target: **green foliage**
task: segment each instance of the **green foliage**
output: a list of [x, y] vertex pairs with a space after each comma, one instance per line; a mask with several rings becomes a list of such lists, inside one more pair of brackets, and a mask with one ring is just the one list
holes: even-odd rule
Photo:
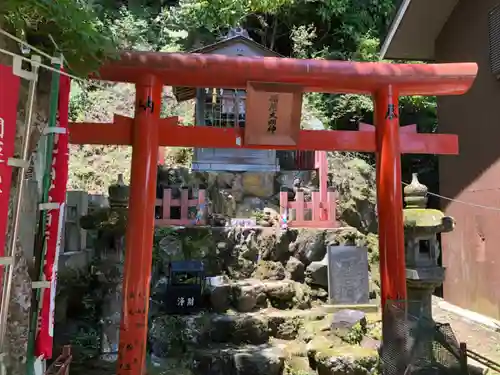
[[[380, 43], [398, 4], [398, 0], [332, 0], [324, 1], [302, 0], [184, 0], [155, 1], [151, 0], [118, 1], [113, 0], [0, 0], [0, 24], [6, 25], [20, 36], [48, 52], [55, 51], [49, 36], [53, 38], [67, 59], [71, 68], [79, 74], [85, 74], [96, 69], [103, 58], [114, 58], [116, 48], [158, 51], [182, 51], [212, 43], [225, 35], [230, 28], [240, 26], [246, 29], [254, 40], [285, 56], [302, 58], [377, 61]], [[75, 165], [70, 173], [70, 187], [102, 192], [118, 172], [129, 175], [130, 151], [115, 147], [108, 148], [89, 146], [72, 153], [72, 161]], [[306, 95], [304, 117], [317, 117], [329, 128], [355, 130], [359, 121], [373, 122], [373, 105], [370, 96], [351, 94], [327, 94], [315, 93]], [[109, 86], [117, 95], [110, 91], [74, 85], [71, 98], [71, 119], [79, 121], [110, 121], [114, 112], [129, 116], [133, 116], [133, 88], [122, 85]], [[420, 132], [432, 132], [437, 130], [436, 99], [427, 97], [413, 97], [400, 100], [400, 119], [402, 124], [418, 123]], [[428, 172], [432, 180], [436, 179], [436, 158], [432, 156], [403, 156], [403, 176], [416, 171]], [[163, 115], [180, 115], [181, 122], [190, 123], [193, 116], [193, 102], [179, 104], [168, 92], [164, 97]], [[173, 164], [190, 165], [192, 149], [181, 148], [167, 152], [167, 159]]]
[[0, 24], [5, 24], [18, 35], [27, 39], [27, 41], [46, 51], [55, 53], [55, 48], [48, 36], [52, 37], [56, 44], [67, 60], [70, 68], [76, 72], [85, 74], [93, 71], [97, 68], [104, 58], [113, 56], [115, 43], [106, 30], [106, 25], [100, 21], [90, 3], [83, 0], [1, 0], [0, 5]]
[[70, 344], [72, 348], [76, 349], [76, 359], [80, 362], [86, 362], [87, 360], [95, 358], [99, 353], [101, 345], [100, 333], [95, 329], [89, 327], [85, 327], [80, 329], [74, 337], [72, 337], [69, 344]]
[[164, 261], [164, 256], [163, 252], [160, 248], [160, 241], [164, 238], [168, 236], [179, 238], [179, 236], [176, 228], [172, 227], [156, 227], [155, 230], [153, 240], [153, 252], [152, 250], [153, 265]]
[[353, 345], [359, 345], [367, 332], [366, 325], [359, 322], [358, 321], [351, 329], [347, 334], [346, 336], [342, 337], [343, 341]]

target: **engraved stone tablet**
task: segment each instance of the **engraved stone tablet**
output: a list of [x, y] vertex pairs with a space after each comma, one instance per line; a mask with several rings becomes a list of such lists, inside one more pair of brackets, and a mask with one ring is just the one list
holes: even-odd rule
[[369, 303], [369, 279], [367, 249], [362, 247], [348, 246], [328, 246], [328, 283], [329, 301], [333, 304], [365, 304]]

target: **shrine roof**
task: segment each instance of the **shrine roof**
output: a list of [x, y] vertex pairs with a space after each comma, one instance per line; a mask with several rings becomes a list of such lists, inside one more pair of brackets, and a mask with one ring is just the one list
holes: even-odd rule
[[[189, 51], [189, 53], [230, 55], [239, 54], [238, 46], [245, 45], [259, 57], [285, 57], [243, 35], [236, 35], [224, 39], [212, 44]], [[190, 87], [173, 87], [173, 91], [174, 95], [179, 102], [192, 99], [196, 97], [196, 88]]]
[[252, 39], [246, 37], [242, 35], [235, 35], [237, 36], [230, 37], [206, 46], [202, 47], [189, 51], [189, 53], [195, 53], [208, 54], [217, 51], [226, 46], [237, 43], [242, 43], [262, 52], [262, 56], [281, 57], [285, 57], [256, 42]]
[[274, 82], [303, 86], [305, 92], [348, 93], [371, 93], [390, 84], [402, 95], [455, 95], [465, 93], [473, 83], [478, 69], [476, 63], [422, 64], [395, 64], [379, 62], [359, 62], [297, 59], [274, 57], [240, 57], [211, 54], [192, 54], [130, 51], [121, 53], [119, 59], [109, 61], [102, 66], [99, 72], [99, 79], [108, 81], [140, 83], [155, 76], [165, 85], [195, 87], [217, 87], [245, 89], [249, 81]]

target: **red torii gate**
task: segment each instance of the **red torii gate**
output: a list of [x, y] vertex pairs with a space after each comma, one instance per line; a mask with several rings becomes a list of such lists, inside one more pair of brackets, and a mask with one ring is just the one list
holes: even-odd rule
[[[414, 126], [400, 131], [398, 116], [398, 97], [404, 95], [461, 95], [471, 87], [477, 73], [476, 63], [450, 64], [401, 64], [345, 62], [318, 60], [302, 60], [283, 58], [254, 58], [211, 55], [138, 52], [123, 52], [119, 60], [107, 62], [100, 70], [99, 80], [136, 83], [136, 104], [135, 119], [116, 115], [112, 124], [76, 123], [70, 125], [70, 142], [74, 144], [101, 144], [132, 145], [133, 149], [123, 288], [123, 304], [119, 352], [118, 375], [144, 374], [154, 223], [156, 169], [159, 146], [185, 146], [189, 147], [278, 149], [376, 152], [381, 286], [382, 306], [389, 300], [406, 300], [406, 291], [400, 155], [404, 153], [458, 154], [458, 140], [456, 135], [417, 134]], [[245, 145], [244, 129], [178, 126], [176, 117], [160, 119], [162, 85], [245, 89], [250, 82], [268, 82], [271, 76], [274, 83], [300, 86], [303, 92], [356, 93], [373, 95], [375, 106], [375, 131], [370, 131], [364, 124], [360, 131], [299, 131], [294, 145]]]

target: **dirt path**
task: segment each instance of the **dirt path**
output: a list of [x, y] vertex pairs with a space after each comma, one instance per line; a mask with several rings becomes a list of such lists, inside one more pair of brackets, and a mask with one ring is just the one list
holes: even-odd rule
[[[458, 340], [462, 342], [466, 342], [468, 348], [496, 362], [500, 363], [500, 333], [468, 320], [452, 312], [441, 309], [436, 302], [440, 301], [437, 299], [433, 301], [433, 316], [435, 321], [442, 323], [449, 323], [451, 326]], [[488, 374], [493, 374], [493, 372], [489, 372]]]

